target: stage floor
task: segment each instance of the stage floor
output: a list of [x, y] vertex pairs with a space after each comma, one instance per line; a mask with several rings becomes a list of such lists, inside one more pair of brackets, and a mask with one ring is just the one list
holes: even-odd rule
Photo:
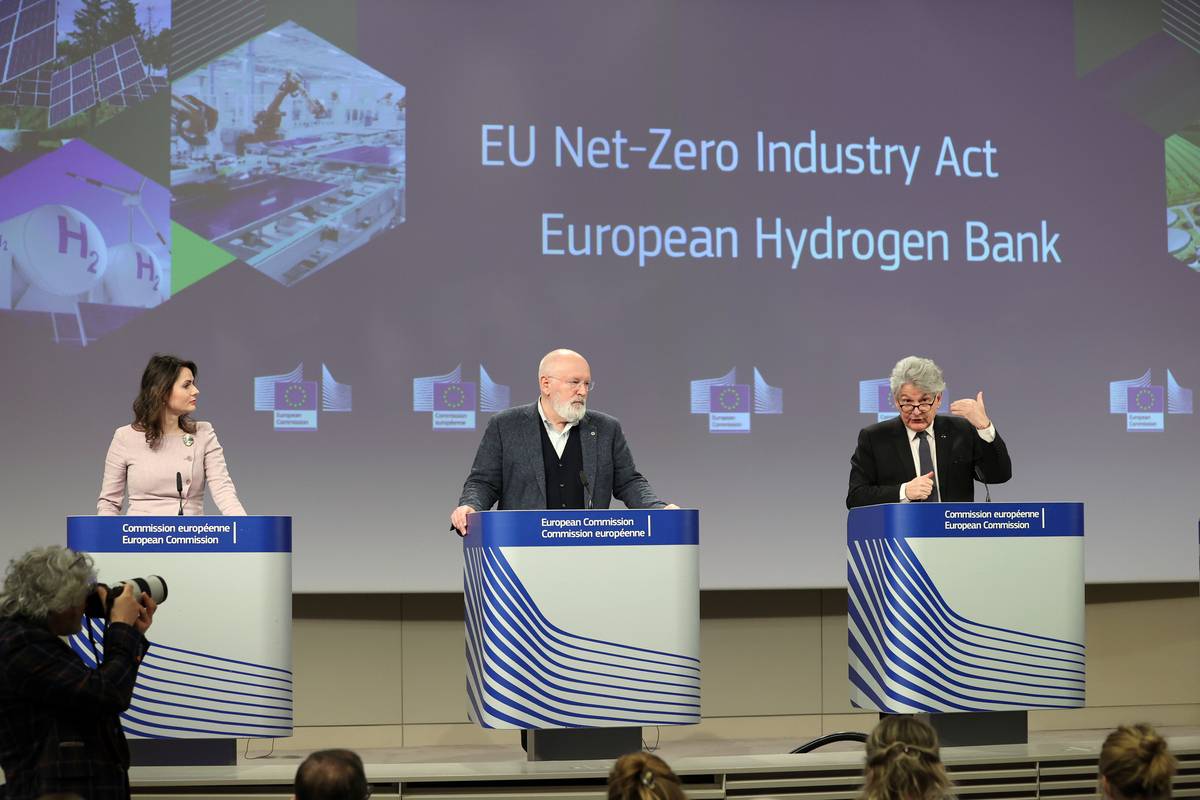
[[[366, 764], [416, 764], [457, 763], [470, 764], [524, 761], [525, 755], [514, 732], [512, 745], [450, 745], [397, 748], [366, 748], [357, 750]], [[711, 758], [733, 756], [783, 755], [809, 740], [765, 738], [761, 739], [712, 739], [664, 742], [654, 751], [670, 763], [681, 758]], [[1030, 746], [1067, 744], [1097, 749], [1111, 729], [1082, 729], [1030, 733]], [[269, 745], [259, 740], [252, 740], [247, 754], [246, 741], [239, 742], [239, 764], [260, 764], [301, 761], [311, 750], [276, 750], [268, 756]], [[1200, 739], [1200, 727], [1160, 727], [1158, 731], [1170, 739]], [[836, 743], [819, 749], [818, 753], [862, 753], [862, 745], [854, 743]], [[654, 747], [654, 728], [645, 731], [647, 745]]]

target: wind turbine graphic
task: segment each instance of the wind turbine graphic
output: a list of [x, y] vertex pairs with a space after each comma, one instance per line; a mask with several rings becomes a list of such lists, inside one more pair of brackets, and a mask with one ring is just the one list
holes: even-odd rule
[[129, 209], [129, 243], [134, 243], [133, 233], [134, 215], [135, 209], [140, 213], [161, 244], [170, 251], [168, 242], [145, 210], [142, 203], [142, 192], [148, 180], [144, 176], [136, 190], [125, 189], [105, 182], [69, 171], [65, 171], [68, 176], [94, 186], [114, 193], [122, 197], [122, 205]]

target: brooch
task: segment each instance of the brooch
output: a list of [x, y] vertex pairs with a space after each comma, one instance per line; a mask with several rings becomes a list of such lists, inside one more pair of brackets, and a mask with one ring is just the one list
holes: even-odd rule
[[183, 442], [185, 446], [190, 447], [194, 444], [195, 438], [190, 434], [185, 434], [183, 438]]

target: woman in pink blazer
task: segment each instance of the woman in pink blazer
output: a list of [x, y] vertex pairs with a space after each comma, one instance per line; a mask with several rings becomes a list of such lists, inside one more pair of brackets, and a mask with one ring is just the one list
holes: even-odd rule
[[180, 494], [177, 490], [177, 472], [182, 483], [182, 506], [184, 515], [202, 515], [205, 484], [211, 488], [212, 497], [223, 515], [245, 515], [226, 466], [222, 448], [211, 425], [191, 419], [199, 392], [195, 384], [196, 364], [170, 355], [156, 354], [150, 360], [142, 376], [140, 392], [133, 405], [134, 422], [116, 430], [107, 454], [97, 512], [101, 515], [119, 515], [128, 490], [128, 515], [177, 515], [180, 509]]

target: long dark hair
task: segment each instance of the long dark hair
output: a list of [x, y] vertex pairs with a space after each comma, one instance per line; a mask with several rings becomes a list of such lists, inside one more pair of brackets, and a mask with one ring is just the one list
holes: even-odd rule
[[[151, 357], [142, 375], [139, 393], [132, 406], [134, 416], [133, 429], [145, 433], [146, 442], [152, 448], [156, 448], [162, 441], [162, 417], [175, 382], [182, 368], [190, 368], [194, 379], [198, 372], [195, 362], [183, 360], [174, 355], [157, 353]], [[181, 429], [188, 433], [195, 433], [196, 425], [189, 415], [180, 415], [178, 422]]]

